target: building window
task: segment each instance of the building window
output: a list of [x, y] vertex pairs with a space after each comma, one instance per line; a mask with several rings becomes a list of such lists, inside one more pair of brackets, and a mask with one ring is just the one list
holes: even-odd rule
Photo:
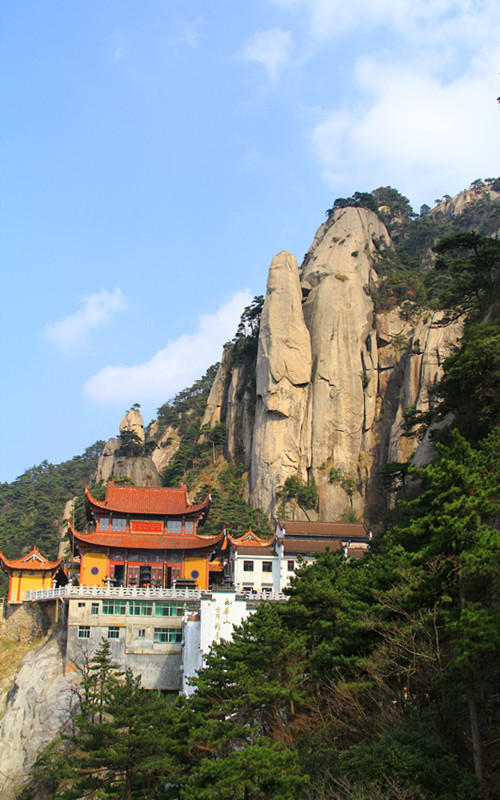
[[263, 561], [262, 564], [262, 572], [266, 572], [268, 573], [272, 572], [272, 561]]
[[154, 628], [154, 641], [162, 643], [182, 643], [182, 629], [160, 628]]
[[184, 605], [181, 603], [172, 603], [161, 601], [157, 601], [155, 604], [155, 616], [182, 616], [184, 608]]
[[99, 603], [95, 602], [92, 602], [91, 607], [91, 614], [94, 615], [98, 615], [99, 611]]
[[262, 584], [262, 594], [267, 596], [272, 594], [273, 590], [273, 586], [272, 585], [268, 585]]
[[139, 615], [140, 616], [151, 616], [153, 609], [153, 601], [129, 601], [129, 614], [135, 616]]
[[78, 628], [78, 638], [81, 639], [89, 639], [90, 637], [90, 626], [84, 625], [80, 625]]
[[107, 599], [103, 601], [102, 610], [103, 614], [113, 615], [122, 614], [126, 614], [126, 604], [125, 600], [111, 600]]
[[188, 534], [193, 534], [194, 532], [194, 521], [190, 520], [186, 520], [188, 521], [185, 521], [185, 533]]
[[107, 636], [108, 640], [111, 639], [119, 639], [119, 627], [114, 626], [110, 626], [107, 630]]
[[115, 531], [126, 531], [126, 523], [127, 521], [125, 517], [113, 517], [112, 522], [112, 530]]
[[167, 523], [167, 532], [170, 533], [182, 533], [182, 521], [180, 520], [168, 520]]
[[86, 604], [85, 602], [78, 602], [78, 608], [85, 608]]
[[137, 637], [141, 639], [144, 639], [145, 637], [145, 629], [138, 629], [137, 632]]
[[287, 562], [287, 570], [290, 572], [294, 571], [294, 562], [295, 561], [291, 560]]
[[254, 566], [254, 562], [252, 561], [244, 561], [243, 564], [243, 570], [246, 572], [253, 572]]
[[108, 530], [109, 528], [109, 517], [107, 516], [101, 516], [99, 519], [99, 530]]
[[257, 593], [256, 592], [255, 588], [251, 585], [245, 585], [242, 587], [243, 593], [250, 595], [254, 595]]

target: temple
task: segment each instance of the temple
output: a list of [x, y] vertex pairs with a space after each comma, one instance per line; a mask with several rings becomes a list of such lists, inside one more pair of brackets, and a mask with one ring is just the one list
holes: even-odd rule
[[185, 485], [178, 489], [143, 486], [118, 485], [111, 481], [107, 485], [105, 501], [96, 500], [85, 486], [85, 499], [89, 533], [78, 532], [70, 523], [69, 532], [74, 554], [81, 555], [79, 583], [85, 586], [100, 586], [170, 588], [178, 581], [187, 579], [199, 589], [207, 589], [209, 584], [209, 558], [223, 538], [224, 534], [207, 537], [198, 533], [206, 519], [210, 505], [210, 494], [202, 503], [190, 505]]
[[[55, 576], [59, 571], [64, 558], [62, 557], [53, 562], [48, 560], [42, 556], [37, 547], [34, 547], [28, 554], [18, 560], [9, 560], [0, 551], [0, 566], [9, 576], [8, 603], [13, 604], [23, 603], [27, 590], [40, 590], [52, 588]], [[66, 582], [62, 579], [61, 583]]]

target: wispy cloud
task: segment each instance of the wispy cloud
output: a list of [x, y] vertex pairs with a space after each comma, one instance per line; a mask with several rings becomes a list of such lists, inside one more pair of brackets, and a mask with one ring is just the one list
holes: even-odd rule
[[109, 323], [114, 314], [126, 309], [128, 305], [127, 301], [120, 288], [116, 288], [111, 291], [103, 289], [97, 294], [81, 297], [81, 308], [73, 314], [67, 316], [61, 320], [45, 325], [43, 332], [45, 338], [53, 344], [55, 348], [67, 354], [73, 354], [86, 348], [90, 334], [95, 330]]
[[128, 50], [128, 43], [124, 36], [120, 33], [115, 33], [112, 38], [113, 50], [113, 60], [119, 60], [123, 59], [126, 55]]
[[169, 341], [166, 346], [158, 351], [145, 363], [129, 366], [107, 366], [90, 378], [84, 385], [84, 392], [94, 403], [123, 407], [125, 403], [139, 401], [161, 404], [181, 389], [193, 382], [212, 364], [220, 359], [223, 344], [233, 337], [243, 308], [250, 303], [252, 296], [247, 289], [236, 293], [213, 314], [203, 314], [199, 316], [198, 330], [192, 334], [185, 334], [174, 340]]
[[293, 38], [291, 32], [282, 30], [278, 27], [263, 31], [257, 31], [253, 36], [246, 44], [240, 53], [241, 57], [245, 60], [257, 62], [264, 67], [270, 79], [274, 81], [278, 78], [279, 72], [291, 59], [291, 53], [293, 42]]
[[172, 46], [178, 43], [185, 44], [194, 49], [199, 47], [201, 36], [201, 28], [203, 21], [203, 17], [197, 17], [196, 19], [191, 21], [185, 20], [179, 20], [174, 23], [173, 28], [173, 32], [169, 39], [169, 44]]

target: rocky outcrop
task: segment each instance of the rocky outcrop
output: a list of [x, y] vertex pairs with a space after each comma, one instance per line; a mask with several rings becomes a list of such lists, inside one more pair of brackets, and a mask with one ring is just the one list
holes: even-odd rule
[[38, 753], [58, 735], [68, 729], [79, 700], [75, 692], [76, 676], [66, 677], [63, 671], [62, 634], [54, 635], [28, 654], [23, 660], [8, 695], [6, 709], [0, 724], [0, 773], [2, 786], [1, 795], [2, 800], [14, 800], [17, 790], [22, 784]]
[[135, 434], [139, 438], [141, 442], [145, 442], [145, 432], [143, 419], [140, 411], [138, 408], [132, 407], [125, 415], [120, 424], [120, 435], [124, 432], [130, 432]]
[[310, 337], [302, 312], [302, 296], [297, 263], [291, 253], [281, 252], [271, 263], [267, 285], [267, 292], [261, 319], [256, 374], [256, 390], [257, 398], [251, 460], [251, 482], [250, 486], [252, 503], [271, 513], [276, 495], [275, 490], [288, 476], [302, 471], [305, 466], [300, 444], [307, 410], [308, 392], [312, 366]]
[[[111, 438], [107, 442], [99, 459], [96, 474], [96, 481], [106, 483], [110, 478], [123, 477], [128, 477], [137, 485], [148, 485], [160, 486], [159, 469], [163, 468], [162, 463], [168, 463], [161, 445], [157, 448], [158, 454], [155, 461], [152, 457], [143, 455], [131, 456], [118, 455], [121, 442], [119, 438]], [[127, 432], [133, 433], [137, 436], [140, 446], [144, 444], [146, 436], [142, 415], [138, 408], [132, 408], [125, 415], [120, 424], [120, 434]]]

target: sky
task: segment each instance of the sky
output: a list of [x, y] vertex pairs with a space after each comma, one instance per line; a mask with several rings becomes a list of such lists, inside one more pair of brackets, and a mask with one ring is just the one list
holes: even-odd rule
[[67, 460], [98, 440], [117, 435], [121, 418], [137, 402], [148, 424], [157, 408], [199, 377], [220, 358], [222, 345], [233, 337], [242, 310], [256, 294], [264, 294], [269, 264], [278, 251], [289, 250], [301, 261], [334, 198], [391, 185], [407, 196], [416, 211], [446, 194], [455, 195], [476, 179], [500, 176], [500, 5], [497, 0], [117, 0], [3, 0], [0, 11], [1, 173], [0, 201], [2, 382], [0, 396], [1, 441], [0, 481], [11, 481], [34, 464]]

